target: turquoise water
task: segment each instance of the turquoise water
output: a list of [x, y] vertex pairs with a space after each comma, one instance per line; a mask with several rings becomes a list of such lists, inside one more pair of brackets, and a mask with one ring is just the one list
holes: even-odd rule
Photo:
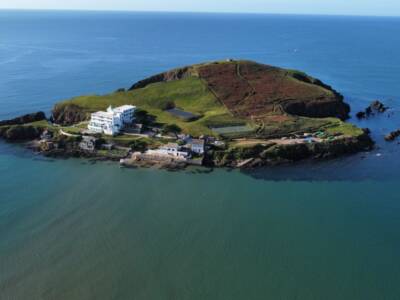
[[381, 135], [389, 129], [400, 127], [398, 114], [400, 94], [398, 80], [400, 73], [400, 19], [378, 18], [163, 14], [2, 12], [0, 18], [0, 118], [40, 109], [48, 110], [59, 99], [83, 93], [108, 92], [148, 75], [178, 65], [219, 58], [242, 57], [304, 70], [334, 85], [357, 110], [377, 96], [392, 107], [393, 117], [382, 116], [358, 124], [372, 127], [379, 148], [370, 153], [316, 164], [308, 163], [243, 173], [237, 171], [215, 170], [210, 173], [196, 169], [175, 173], [148, 169], [138, 170], [121, 169], [114, 163], [92, 163], [82, 160], [50, 160], [34, 155], [17, 145], [0, 144], [0, 299], [353, 299], [398, 299], [400, 294], [400, 198], [398, 194], [400, 158], [398, 144], [385, 144]]

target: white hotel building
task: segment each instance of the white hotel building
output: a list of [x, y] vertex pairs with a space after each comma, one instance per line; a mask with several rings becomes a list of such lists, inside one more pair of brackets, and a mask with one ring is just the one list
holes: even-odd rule
[[88, 129], [93, 132], [99, 133], [103, 133], [107, 135], [114, 135], [119, 133], [122, 129], [128, 125], [132, 124], [134, 120], [134, 116], [136, 107], [131, 105], [124, 105], [124, 106], [113, 108], [111, 106], [107, 108], [107, 111], [102, 111], [96, 112], [91, 114], [91, 119], [88, 126]]

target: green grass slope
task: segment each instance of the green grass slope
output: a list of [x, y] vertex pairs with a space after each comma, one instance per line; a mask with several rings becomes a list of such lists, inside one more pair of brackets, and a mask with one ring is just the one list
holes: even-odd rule
[[[225, 107], [221, 105], [200, 79], [195, 77], [191, 77], [185, 79], [174, 81], [156, 83], [148, 85], [144, 88], [126, 92], [118, 92], [111, 94], [99, 96], [95, 95], [83, 96], [77, 97], [60, 103], [56, 105], [55, 110], [62, 110], [63, 107], [70, 105], [75, 105], [89, 117], [90, 113], [95, 111], [104, 110], [110, 105], [115, 107], [126, 104], [132, 104], [156, 117], [157, 122], [165, 124], [176, 124], [186, 132], [194, 135], [209, 134], [213, 134], [209, 127], [214, 127], [230, 125], [238, 125], [247, 124], [244, 120], [233, 117]], [[199, 119], [191, 122], [187, 122], [179, 118], [172, 115], [163, 109], [171, 100], [176, 107], [188, 112], [199, 115]]]

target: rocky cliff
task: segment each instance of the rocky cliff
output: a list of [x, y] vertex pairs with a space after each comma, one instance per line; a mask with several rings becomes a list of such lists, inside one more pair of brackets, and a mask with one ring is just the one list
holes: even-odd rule
[[13, 125], [9, 126], [4, 126], [0, 127], [0, 137], [5, 139], [6, 140], [11, 142], [24, 141], [28, 141], [33, 140], [39, 137], [43, 131], [43, 129], [39, 127], [34, 126], [16, 125]]
[[32, 140], [39, 137], [43, 131], [42, 126], [24, 125], [31, 123], [47, 119], [44, 112], [37, 112], [35, 113], [28, 114], [14, 118], [13, 119], [0, 121], [0, 138], [10, 141], [23, 141]]
[[13, 125], [19, 125], [33, 122], [45, 120], [46, 118], [45, 113], [40, 111], [40, 112], [33, 113], [24, 115], [19, 117], [13, 118], [14, 119], [0, 121], [0, 126]]
[[162, 73], [152, 76], [137, 82], [129, 89], [132, 90], [146, 87], [150, 84], [160, 82], [164, 82], [183, 79], [193, 75], [192, 68], [193, 67], [182, 67], [184, 68], [179, 68]]
[[83, 111], [79, 106], [72, 104], [65, 105], [61, 105], [57, 104], [53, 109], [52, 114], [52, 119], [55, 123], [68, 126], [74, 124], [87, 120], [90, 118], [90, 112]]

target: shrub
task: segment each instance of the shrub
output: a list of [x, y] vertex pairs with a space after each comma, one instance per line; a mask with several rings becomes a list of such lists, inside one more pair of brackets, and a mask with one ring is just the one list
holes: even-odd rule
[[139, 151], [141, 152], [146, 150], [148, 146], [148, 144], [145, 140], [139, 139], [138, 140], [134, 140], [130, 145], [131, 149], [135, 151]]
[[163, 133], [168, 133], [179, 134], [182, 130], [178, 125], [174, 124], [168, 124], [163, 126]]
[[164, 111], [167, 110], [174, 109], [176, 107], [174, 102], [172, 101], [168, 101], [163, 103], [162, 103], [160, 108], [162, 108], [160, 109]]

